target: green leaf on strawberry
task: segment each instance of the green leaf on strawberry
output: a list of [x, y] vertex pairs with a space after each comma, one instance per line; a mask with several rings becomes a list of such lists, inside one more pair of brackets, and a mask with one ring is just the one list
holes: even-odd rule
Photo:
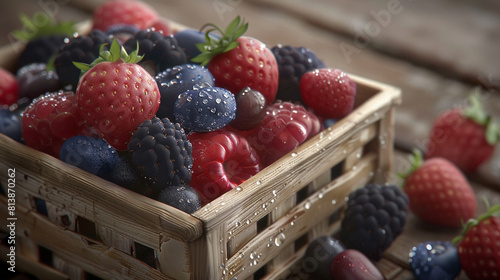
[[90, 64], [83, 63], [79, 62], [72, 62], [76, 67], [82, 71], [81, 75], [82, 75], [93, 67], [99, 63], [104, 62], [115, 62], [121, 59], [125, 63], [137, 63], [141, 61], [143, 57], [138, 55], [139, 46], [137, 42], [137, 47], [134, 51], [129, 54], [126, 51], [123, 46], [120, 46], [119, 42], [114, 38], [109, 50], [104, 49], [107, 44], [100, 45], [99, 57]]
[[[191, 61], [197, 63], [201, 63], [202, 66], [204, 66], [215, 56], [222, 53], [227, 52], [237, 47], [239, 43], [235, 41], [240, 37], [247, 31], [248, 27], [248, 23], [241, 19], [238, 15], [227, 27], [225, 31], [224, 31], [219, 27], [211, 23], [205, 25], [200, 29], [201, 31], [209, 27], [212, 27], [205, 32], [206, 43], [199, 43], [195, 46], [202, 52], [198, 56], [194, 57]], [[215, 38], [210, 34], [215, 31], [221, 33], [221, 38]]]
[[490, 115], [486, 114], [480, 101], [478, 94], [470, 94], [469, 99], [470, 105], [463, 110], [463, 115], [468, 118], [472, 120], [478, 124], [485, 127], [485, 137], [487, 142], [491, 145], [495, 145], [500, 139], [500, 131], [498, 127]]
[[70, 35], [76, 32], [76, 29], [73, 22], [67, 22], [55, 23], [54, 19], [45, 13], [38, 13], [33, 16], [33, 19], [31, 19], [26, 15], [22, 13], [19, 17], [24, 27], [25, 28], [13, 31], [13, 34], [16, 39], [23, 41], [31, 41], [43, 36], [55, 34]]
[[[482, 221], [494, 216], [496, 214], [500, 211], [500, 204], [492, 206], [488, 209], [486, 213], [481, 214], [477, 219], [470, 219], [464, 224], [463, 229], [460, 234], [460, 235], [456, 236], [452, 241], [452, 243], [456, 246], [460, 243], [469, 229], [475, 226], [476, 226]], [[486, 202], [488, 205], [487, 201]]]

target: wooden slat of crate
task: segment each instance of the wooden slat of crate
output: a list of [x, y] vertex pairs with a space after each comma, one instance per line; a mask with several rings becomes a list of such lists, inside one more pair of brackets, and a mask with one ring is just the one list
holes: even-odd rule
[[[61, 227], [54, 224], [45, 217], [38, 214], [28, 209], [21, 205], [16, 205], [16, 212], [17, 221], [16, 226], [16, 231], [18, 235], [23, 235], [33, 240], [38, 244], [58, 253], [64, 260], [83, 269], [85, 271], [104, 278], [109, 278], [116, 277], [126, 279], [130, 277], [134, 277], [142, 279], [171, 279], [157, 270], [149, 267], [142, 262], [118, 250], [95, 242], [84, 238], [80, 235], [69, 230], [65, 230]], [[7, 213], [2, 210], [0, 217], [5, 221], [7, 217]], [[6, 205], [6, 198], [0, 195], [0, 202]], [[5, 231], [8, 229], [4, 223], [0, 228]]]
[[0, 145], [10, 149], [0, 149], [0, 157], [10, 161], [0, 163], [4, 168], [16, 168], [18, 177], [18, 184], [22, 184], [30, 194], [50, 202], [57, 206], [64, 208], [97, 224], [107, 225], [127, 236], [132, 237], [143, 244], [154, 248], [158, 247], [159, 232], [164, 232], [175, 238], [185, 241], [193, 240], [199, 237], [203, 230], [200, 221], [185, 213], [148, 198], [141, 196], [96, 177], [78, 168], [68, 165], [45, 154], [24, 146], [3, 135], [0, 135]]
[[[41, 280], [70, 280], [69, 276], [47, 265], [41, 263], [36, 260], [34, 260], [30, 257], [23, 255], [20, 251], [16, 251], [16, 264], [15, 268], [19, 273], [19, 271], [30, 274], [35, 276]], [[10, 253], [10, 248], [4, 245], [0, 245], [0, 260], [5, 263], [8, 261], [8, 256], [6, 255]]]

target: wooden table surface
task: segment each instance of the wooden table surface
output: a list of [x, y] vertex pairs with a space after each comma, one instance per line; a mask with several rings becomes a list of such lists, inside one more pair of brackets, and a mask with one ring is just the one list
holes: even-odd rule
[[[464, 103], [471, 92], [478, 91], [487, 110], [492, 113], [495, 120], [500, 122], [500, 2], [493, 0], [445, 0], [441, 1], [381, 0], [366, 1], [354, 0], [212, 0], [208, 1], [186, 0], [180, 1], [146, 0], [163, 17], [197, 28], [208, 22], [224, 26], [239, 14], [250, 22], [247, 35], [256, 37], [270, 46], [278, 44], [309, 47], [329, 66], [341, 69], [347, 72], [396, 86], [402, 89], [403, 103], [396, 111], [396, 134], [394, 164], [394, 175], [408, 167], [407, 154], [414, 148], [424, 148], [434, 118], [445, 110]], [[3, 23], [0, 27], [0, 45], [7, 45], [13, 42], [11, 30], [21, 27], [17, 17], [21, 12], [31, 15], [37, 12], [49, 13], [59, 20], [81, 21], [90, 19], [92, 10], [105, 0], [18, 0], [0, 2]], [[384, 257], [377, 265], [388, 279], [414, 279], [408, 269], [408, 252], [413, 245], [430, 240], [449, 240], [458, 234], [459, 229], [443, 229], [430, 226], [421, 222], [411, 214], [404, 232], [387, 251]], [[487, 197], [492, 205], [500, 203], [500, 148], [496, 148], [495, 156], [469, 178], [479, 202], [479, 213], [485, 210], [482, 197]], [[463, 273], [459, 279], [468, 279]], [[395, 175], [393, 183], [398, 183]]]

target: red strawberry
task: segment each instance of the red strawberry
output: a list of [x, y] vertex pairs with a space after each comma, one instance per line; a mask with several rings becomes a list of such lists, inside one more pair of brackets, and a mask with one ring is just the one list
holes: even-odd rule
[[442, 157], [446, 158], [455, 164], [464, 172], [469, 173], [474, 171], [489, 158], [491, 157], [500, 138], [500, 134], [491, 117], [486, 115], [476, 95], [470, 95], [470, 106], [466, 108], [457, 108], [451, 109], [441, 114], [435, 121], [432, 128], [426, 153], [426, 158], [438, 157]]
[[467, 222], [461, 235], [454, 239], [453, 243], [458, 244], [458, 251], [460, 262], [462, 268], [470, 279], [475, 280], [500, 279], [500, 217], [494, 217], [493, 214], [500, 210], [500, 205], [495, 205], [488, 210], [488, 212], [482, 215], [476, 220], [472, 219]]
[[377, 268], [365, 255], [358, 251], [353, 249], [347, 249], [338, 254], [333, 260], [331, 264], [331, 269], [330, 269], [332, 277], [331, 279], [338, 280], [362, 280], [366, 279], [377, 280], [384, 280], [385, 278], [382, 274]]
[[38, 150], [59, 158], [59, 151], [64, 141], [78, 134], [82, 133], [84, 127], [76, 103], [76, 95], [72, 92], [61, 92], [63, 91], [42, 96], [33, 100], [31, 104], [27, 107], [22, 116], [22, 134], [26, 145]]
[[266, 167], [293, 150], [313, 135], [321, 130], [321, 125], [318, 119], [301, 105], [284, 102], [279, 101], [266, 107], [266, 113], [261, 122], [257, 127], [243, 133], [248, 140], [251, 146], [257, 151], [262, 165]]
[[225, 88], [236, 95], [241, 90], [246, 87], [259, 91], [266, 98], [267, 104], [271, 104], [275, 100], [277, 92], [279, 80], [279, 72], [276, 60], [271, 50], [262, 42], [254, 38], [244, 36], [240, 38], [247, 29], [249, 25], [243, 21], [240, 25], [240, 17], [238, 16], [227, 28], [224, 32], [218, 27], [211, 24], [206, 25], [222, 33], [221, 39], [215, 39], [209, 35], [211, 31], [207, 31], [206, 43], [197, 45], [201, 53], [191, 61], [206, 65], [215, 78], [215, 86]]
[[0, 105], [7, 105], [9, 106], [13, 104], [18, 100], [19, 96], [19, 87], [15, 76], [6, 70], [0, 67]]
[[336, 69], [324, 68], [307, 72], [303, 75], [300, 81], [300, 87], [301, 97], [306, 106], [312, 109], [315, 113], [321, 117], [338, 119], [343, 117], [350, 113], [353, 109], [356, 93], [356, 84], [343, 71]]
[[134, 63], [139, 62], [136, 51], [128, 55], [124, 49], [120, 47], [118, 42], [114, 40], [109, 51], [101, 52], [101, 56], [90, 65], [74, 63], [86, 72], [81, 78], [76, 91], [78, 106], [83, 119], [101, 137], [117, 150], [125, 150], [133, 132], [138, 126], [146, 120], [154, 117], [159, 107], [160, 101], [160, 96], [157, 84], [151, 75], [140, 66]]
[[258, 156], [248, 143], [246, 139], [231, 132], [218, 130], [213, 132], [203, 133], [192, 133], [188, 135], [188, 139], [192, 144], [193, 165], [192, 170], [193, 174], [190, 183], [191, 186], [197, 190], [204, 204], [208, 203], [226, 192], [234, 188], [260, 171], [261, 168]]
[[434, 158], [423, 161], [422, 156], [420, 152], [415, 152], [412, 160], [412, 166], [405, 178], [404, 189], [409, 198], [409, 207], [412, 212], [421, 219], [425, 221], [436, 225], [452, 227], [460, 227], [462, 223], [475, 216], [476, 208], [476, 201], [474, 193], [466, 178], [454, 164], [443, 158]]
[[92, 29], [99, 29], [105, 32], [113, 25], [131, 25], [135, 26], [139, 29], [145, 29], [151, 27], [152, 25], [159, 17], [155, 10], [143, 2], [132, 0], [113, 0], [103, 4], [96, 9], [93, 14], [93, 25]]

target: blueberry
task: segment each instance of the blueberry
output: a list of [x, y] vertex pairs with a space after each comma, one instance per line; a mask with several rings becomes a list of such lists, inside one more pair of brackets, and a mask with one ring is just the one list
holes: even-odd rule
[[158, 197], [158, 201], [166, 204], [185, 212], [189, 214], [193, 213], [201, 208], [201, 201], [199, 196], [197, 192], [191, 187], [187, 185], [177, 186], [168, 187], [163, 190]]
[[116, 150], [108, 144], [105, 140], [82, 135], [78, 135], [70, 138], [63, 143], [60, 152], [60, 159], [65, 162], [78, 167], [95, 175], [105, 178], [114, 167], [118, 160], [118, 154]]
[[175, 119], [173, 114], [175, 102], [180, 94], [188, 90], [191, 90], [195, 86], [199, 84], [206, 84], [214, 87], [214, 77], [208, 70], [208, 69], [202, 66], [194, 64], [184, 64], [169, 68], [164, 71], [159, 73], [155, 78], [161, 94], [161, 103], [156, 116], [161, 119], [166, 117], [171, 120]]
[[309, 244], [307, 248], [303, 259], [302, 268], [308, 273], [312, 276], [317, 277], [314, 279], [332, 279], [330, 271], [330, 267], [332, 262], [335, 257], [346, 249], [344, 245], [338, 240], [330, 236], [322, 236], [315, 239]]
[[21, 120], [19, 116], [17, 115], [7, 107], [3, 108], [0, 108], [0, 133], [4, 134], [9, 137], [15, 140], [15, 141], [22, 142], [22, 129]]
[[421, 243], [411, 249], [409, 254], [410, 258], [409, 261], [410, 267], [416, 279], [421, 280], [425, 279], [428, 280], [444, 280], [448, 279], [451, 280], [456, 278], [459, 274], [461, 270], [461, 267], [457, 248], [447, 241], [433, 241]]
[[[197, 30], [191, 29], [185, 29], [178, 32], [173, 35], [181, 49], [185, 52], [188, 63], [192, 61], [190, 60], [195, 57], [202, 52], [197, 48], [196, 44], [201, 43], [206, 43], [205, 32], [201, 32]], [[209, 36], [216, 38], [218, 37], [212, 34]]]
[[214, 131], [224, 127], [230, 123], [235, 118], [236, 108], [236, 101], [234, 95], [229, 91], [223, 88], [215, 87], [201, 87], [181, 93], [175, 103], [174, 112], [175, 120], [181, 124], [187, 131], [204, 132]]
[[325, 119], [323, 123], [324, 127], [327, 128], [334, 125], [338, 120], [336, 119]]
[[37, 97], [48, 92], [54, 92], [59, 90], [63, 87], [56, 72], [52, 70], [47, 69], [46, 64], [40, 63], [35, 63], [33, 64], [29, 64], [23, 67], [16, 72], [16, 77], [20, 86], [19, 91], [21, 97], [26, 97], [30, 99], [38, 98]]

